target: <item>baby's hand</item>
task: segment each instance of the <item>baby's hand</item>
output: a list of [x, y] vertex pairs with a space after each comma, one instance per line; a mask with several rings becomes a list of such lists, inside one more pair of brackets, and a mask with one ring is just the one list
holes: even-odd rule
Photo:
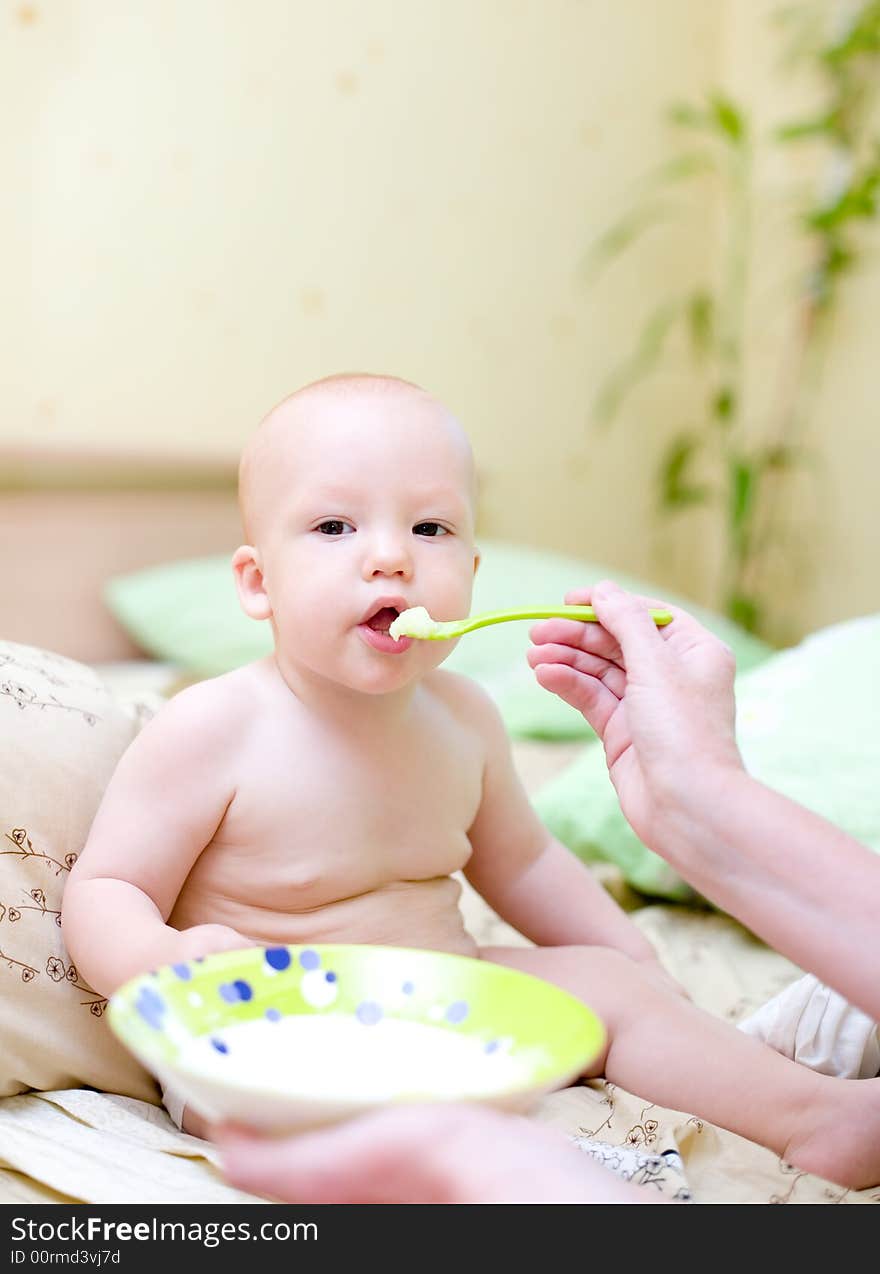
[[229, 926], [217, 924], [203, 924], [181, 931], [175, 944], [176, 956], [177, 961], [183, 962], [217, 952], [237, 950], [256, 945], [251, 939], [245, 937]]

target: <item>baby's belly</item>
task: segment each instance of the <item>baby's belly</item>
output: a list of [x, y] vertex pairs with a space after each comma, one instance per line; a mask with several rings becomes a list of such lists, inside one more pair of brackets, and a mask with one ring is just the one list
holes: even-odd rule
[[425, 880], [392, 882], [366, 893], [293, 913], [275, 909], [268, 897], [265, 906], [241, 901], [211, 890], [205, 882], [182, 892], [167, 923], [179, 929], [210, 923], [227, 924], [247, 937], [265, 944], [356, 943], [424, 948], [475, 956], [478, 947], [465, 929], [459, 905], [461, 886], [449, 876]]

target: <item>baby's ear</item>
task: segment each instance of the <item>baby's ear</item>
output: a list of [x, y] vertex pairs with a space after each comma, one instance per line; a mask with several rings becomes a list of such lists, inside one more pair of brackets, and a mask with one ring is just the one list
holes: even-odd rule
[[263, 620], [271, 618], [272, 614], [271, 604], [265, 588], [258, 550], [249, 544], [238, 547], [233, 557], [232, 563], [240, 605], [245, 614], [256, 620]]

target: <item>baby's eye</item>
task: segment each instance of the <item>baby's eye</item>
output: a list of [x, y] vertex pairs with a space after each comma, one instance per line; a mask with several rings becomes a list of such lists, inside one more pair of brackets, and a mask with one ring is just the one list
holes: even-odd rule
[[340, 536], [354, 532], [354, 528], [348, 523], [340, 519], [327, 519], [316, 527], [317, 531], [324, 535], [331, 536]]
[[427, 521], [415, 525], [413, 528], [413, 533], [420, 536], [434, 537], [448, 534], [447, 529], [437, 522]]

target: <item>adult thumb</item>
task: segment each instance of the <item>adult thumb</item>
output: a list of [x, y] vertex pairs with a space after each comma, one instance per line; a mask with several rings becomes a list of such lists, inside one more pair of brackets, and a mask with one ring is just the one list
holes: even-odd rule
[[591, 590], [591, 602], [600, 623], [616, 640], [622, 652], [627, 674], [638, 676], [647, 674], [654, 666], [663, 649], [663, 642], [647, 604], [641, 599], [627, 592], [611, 581], [602, 581]]

